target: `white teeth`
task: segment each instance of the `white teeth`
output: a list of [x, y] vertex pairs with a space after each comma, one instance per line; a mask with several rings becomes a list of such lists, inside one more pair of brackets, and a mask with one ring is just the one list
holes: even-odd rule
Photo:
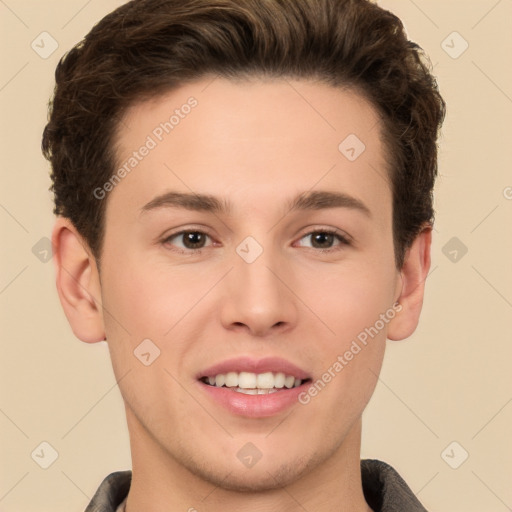
[[286, 376], [284, 385], [285, 385], [286, 388], [290, 388], [294, 387], [295, 381], [295, 377], [291, 376]]
[[266, 394], [270, 394], [278, 391], [278, 390], [274, 388], [270, 389], [243, 389], [238, 387], [236, 388], [230, 388], [234, 391], [245, 394], [253, 395]]
[[219, 387], [225, 386], [240, 392], [248, 394], [264, 394], [276, 391], [285, 387], [289, 389], [301, 385], [302, 380], [292, 375], [286, 375], [281, 372], [274, 373], [272, 372], [267, 372], [259, 374], [248, 372], [229, 372], [226, 374], [221, 374], [205, 377], [203, 380], [214, 386]]
[[278, 372], [280, 373], [276, 373], [274, 377], [274, 387], [280, 389], [284, 387], [286, 377], [284, 373]]
[[241, 372], [238, 377], [238, 387], [246, 389], [252, 389], [257, 387], [257, 379], [256, 374], [247, 372]]
[[236, 388], [235, 391], [245, 394], [254, 395], [258, 394], [258, 390], [256, 389], [248, 389]]
[[265, 372], [267, 373], [258, 374], [257, 379], [257, 387], [260, 389], [264, 389], [262, 388], [269, 389], [273, 387], [274, 387], [274, 377], [272, 373], [273, 372]]
[[225, 381], [225, 386], [228, 387], [237, 387], [238, 385], [238, 374], [235, 372], [230, 372], [226, 374]]

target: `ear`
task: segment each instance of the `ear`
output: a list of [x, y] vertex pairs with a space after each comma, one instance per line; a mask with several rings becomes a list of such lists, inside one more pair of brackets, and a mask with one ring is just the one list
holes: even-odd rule
[[101, 287], [95, 259], [85, 242], [69, 219], [59, 217], [54, 226], [52, 234], [52, 241], [54, 252], [53, 260], [56, 271], [56, 285], [61, 304], [74, 334], [81, 340], [88, 343], [92, 343], [105, 340], [101, 300]]
[[425, 283], [431, 264], [431, 254], [432, 226], [428, 223], [417, 236], [411, 246], [406, 253], [403, 266], [400, 273], [401, 283], [401, 290], [397, 300], [401, 307], [397, 315], [389, 322], [387, 337], [391, 340], [402, 340], [410, 336], [415, 330], [418, 324], [423, 302]]

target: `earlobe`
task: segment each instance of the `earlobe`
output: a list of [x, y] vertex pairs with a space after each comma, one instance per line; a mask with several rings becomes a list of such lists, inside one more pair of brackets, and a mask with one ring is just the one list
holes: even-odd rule
[[88, 343], [94, 343], [105, 339], [101, 301], [101, 290], [96, 262], [79, 233], [68, 218], [59, 217], [54, 226], [52, 234], [52, 242], [54, 250], [54, 263], [56, 271], [56, 283], [60, 301], [66, 316], [74, 334], [81, 340]]
[[431, 252], [432, 226], [429, 224], [418, 234], [411, 246], [408, 250], [405, 257], [400, 276], [402, 285], [400, 294], [397, 300], [401, 307], [400, 311], [389, 324], [387, 336], [390, 340], [401, 340], [410, 336], [415, 330], [418, 324], [423, 302], [425, 283], [431, 264]]

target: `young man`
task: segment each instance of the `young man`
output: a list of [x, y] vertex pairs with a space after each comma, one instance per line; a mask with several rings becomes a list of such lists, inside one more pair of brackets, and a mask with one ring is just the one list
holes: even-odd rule
[[437, 171], [437, 138], [446, 107], [418, 47], [407, 40], [400, 20], [367, 0], [135, 0], [106, 16], [59, 64], [49, 122], [44, 132], [43, 151], [51, 162], [57, 219], [53, 232], [58, 294], [75, 336], [88, 344], [106, 339], [126, 410], [132, 454], [132, 470], [110, 474], [101, 485], [86, 511], [152, 512], [242, 510], [246, 511], [385, 512], [425, 510], [396, 471], [382, 461], [360, 460], [361, 416], [376, 386], [387, 339], [400, 340], [412, 335], [418, 323], [430, 260], [433, 185]]

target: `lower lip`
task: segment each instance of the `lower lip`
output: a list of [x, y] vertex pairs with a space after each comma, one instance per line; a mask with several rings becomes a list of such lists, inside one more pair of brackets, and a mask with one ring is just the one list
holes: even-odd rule
[[234, 391], [224, 387], [219, 387], [208, 385], [200, 381], [197, 382], [211, 398], [231, 412], [238, 415], [254, 418], [270, 417], [282, 412], [294, 404], [298, 403], [298, 395], [309, 385], [309, 381], [290, 389], [284, 388], [281, 390], [269, 394], [255, 395], [250, 395]]

